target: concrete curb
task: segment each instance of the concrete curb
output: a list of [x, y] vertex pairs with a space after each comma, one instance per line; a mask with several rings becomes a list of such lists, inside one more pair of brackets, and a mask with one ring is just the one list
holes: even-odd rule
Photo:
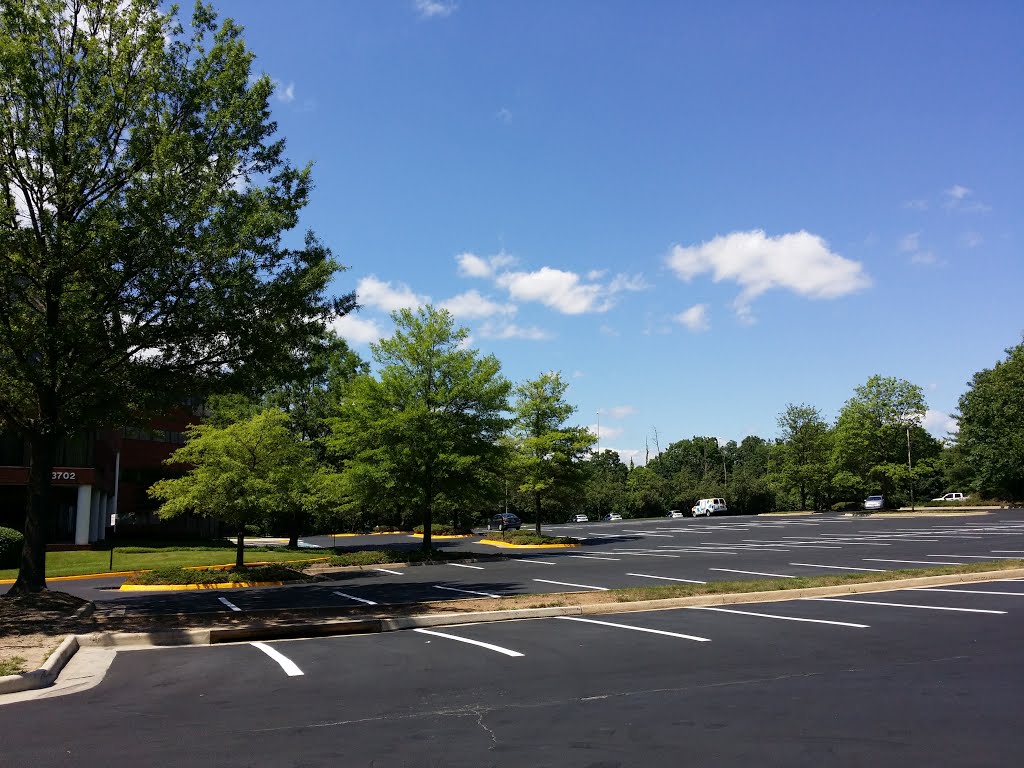
[[179, 584], [170, 585], [166, 584], [134, 585], [123, 584], [119, 587], [119, 591], [185, 591], [227, 589], [234, 589], [252, 587], [281, 586], [285, 582], [279, 581], [269, 581], [267, 582], [227, 582], [213, 583]]
[[68, 635], [40, 668], [30, 672], [0, 677], [0, 694], [12, 693], [47, 687], [53, 684], [59, 674], [67, 663], [74, 655], [80, 647], [76, 636]]
[[521, 544], [509, 543], [502, 541], [487, 539], [481, 539], [477, 544], [493, 546], [500, 548], [517, 549], [551, 549], [578, 548], [582, 545], [578, 543], [568, 544]]
[[81, 645], [105, 647], [133, 647], [198, 645], [378, 633], [426, 627], [540, 618], [663, 610], [690, 607], [785, 601], [796, 599], [894, 591], [914, 587], [938, 586], [1006, 579], [1024, 578], [1024, 568], [1006, 570], [918, 577], [882, 582], [867, 582], [801, 589], [775, 590], [758, 592], [712, 594], [642, 601], [614, 602], [585, 605], [514, 609], [495, 611], [347, 620], [330, 620], [288, 625], [257, 625], [239, 628], [199, 629], [145, 633], [98, 633], [77, 636]]

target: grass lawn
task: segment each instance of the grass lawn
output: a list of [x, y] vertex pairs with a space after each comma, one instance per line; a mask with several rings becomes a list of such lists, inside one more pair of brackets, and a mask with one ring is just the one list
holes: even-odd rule
[[[234, 548], [158, 548], [126, 547], [125, 553], [115, 547], [113, 562], [113, 571], [149, 570], [157, 568], [233, 564], [235, 559]], [[92, 551], [68, 551], [47, 553], [46, 577], [100, 574], [109, 571], [110, 552], [105, 550]], [[298, 561], [315, 559], [319, 556], [307, 550], [298, 551], [280, 548], [251, 551], [247, 548], [245, 554], [245, 563]], [[17, 569], [0, 570], [0, 579], [14, 579], [17, 575]], [[135, 552], [131, 549], [143, 549], [147, 551]], [[329, 553], [325, 552], [319, 557], [326, 557]]]

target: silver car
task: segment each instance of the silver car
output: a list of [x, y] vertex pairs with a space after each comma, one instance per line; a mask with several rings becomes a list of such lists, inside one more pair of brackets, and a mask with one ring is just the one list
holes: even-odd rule
[[870, 495], [864, 502], [862, 507], [866, 510], [880, 510], [885, 509], [885, 498], [881, 495]]

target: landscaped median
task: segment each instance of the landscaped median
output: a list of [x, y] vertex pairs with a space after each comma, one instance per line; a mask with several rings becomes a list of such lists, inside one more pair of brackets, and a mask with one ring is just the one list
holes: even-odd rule
[[317, 567], [335, 568], [340, 567], [357, 567], [387, 564], [428, 564], [437, 562], [460, 561], [492, 558], [495, 556], [469, 552], [431, 549], [427, 551], [418, 548], [414, 549], [382, 548], [383, 549], [363, 550], [332, 555], [323, 565], [317, 564]]
[[191, 590], [222, 589], [248, 587], [279, 586], [287, 582], [297, 582], [312, 581], [313, 578], [299, 571], [279, 565], [261, 565], [240, 568], [185, 568], [175, 567], [154, 569], [133, 574], [121, 585], [120, 590], [127, 591]]
[[519, 548], [540, 549], [571, 548], [580, 547], [579, 540], [566, 537], [554, 537], [542, 535], [527, 531], [517, 530], [515, 531], [505, 531], [493, 537], [489, 536], [476, 543], [503, 548]]

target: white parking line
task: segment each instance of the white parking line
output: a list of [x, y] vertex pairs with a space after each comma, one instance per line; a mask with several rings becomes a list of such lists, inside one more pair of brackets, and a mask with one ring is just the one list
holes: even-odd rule
[[869, 628], [871, 625], [816, 619], [792, 617], [721, 608], [702, 606], [691, 606], [690, 610], [703, 610], [735, 614], [774, 619], [802, 622], [816, 623], [857, 628]]
[[1024, 550], [992, 550], [993, 553], [1024, 553]]
[[632, 556], [646, 556], [651, 557], [674, 558], [679, 558], [679, 555], [659, 553], [641, 552], [631, 552], [619, 550], [612, 550], [617, 554]]
[[672, 535], [670, 534], [655, 533], [647, 531], [631, 530], [622, 530], [623, 533], [633, 534], [637, 534], [654, 537], [661, 537], [672, 538]]
[[709, 568], [709, 570], [716, 571], [736, 573], [751, 575], [756, 575], [772, 577], [791, 578], [796, 578], [795, 576], [782, 574], [759, 572], [754, 572], [742, 570], [719, 568]]
[[990, 555], [969, 555], [947, 554], [942, 555], [926, 555], [929, 557], [947, 557], [969, 559], [997, 560], [1001, 559], [1008, 560], [1020, 559], [1019, 558], [1007, 557], [997, 557]]
[[701, 584], [705, 584], [708, 582], [697, 580], [653, 575], [634, 573], [628, 573], [625, 575], [630, 576], [639, 577], [678, 582]]
[[384, 568], [373, 568], [373, 570], [395, 575], [403, 575], [403, 572], [388, 569]]
[[914, 591], [947, 592], [970, 594], [995, 595], [1008, 596], [1019, 596], [1024, 597], [1024, 593], [1020, 592], [991, 591], [985, 590], [951, 589], [939, 588], [908, 588]]
[[996, 614], [1006, 614], [1006, 611], [978, 609], [935, 606], [881, 602], [840, 598], [820, 598], [808, 597], [799, 599], [816, 601], [837, 602], [851, 603], [891, 607], [897, 607], [961, 612]]
[[870, 562], [882, 562], [903, 563], [914, 564], [937, 565], [964, 565], [964, 563], [958, 562], [932, 561], [906, 560], [872, 558], [862, 558], [863, 561]]
[[838, 565], [813, 564], [807, 563], [799, 563], [793, 562], [789, 565], [796, 566], [811, 567], [852, 571], [881, 572], [887, 572], [886, 569], [866, 568], [862, 568]]
[[572, 555], [567, 555], [567, 557], [581, 559], [603, 560], [608, 561], [618, 561], [622, 558], [608, 557], [594, 556]]
[[262, 642], [253, 642], [249, 644], [259, 649], [279, 664], [288, 676], [301, 676], [304, 674], [295, 663], [272, 647]]
[[500, 598], [501, 595], [457, 588], [446, 587], [439, 585], [434, 585], [434, 588], [449, 591], [491, 598]]
[[530, 564], [535, 563], [549, 565], [556, 565], [556, 563], [550, 561], [546, 561], [536, 560], [526, 558], [518, 557], [514, 557], [509, 559], [513, 561]]
[[445, 633], [421, 628], [417, 628], [412, 631], [420, 633], [449, 639], [481, 647], [512, 657], [524, 657], [522, 653], [495, 645], [471, 639]]
[[668, 636], [691, 640], [701, 642], [710, 642], [710, 639], [701, 637], [661, 630], [640, 627], [596, 620], [577, 617], [563, 616], [557, 616], [556, 619], [574, 621], [636, 631]]
[[217, 599], [233, 611], [237, 612], [241, 612], [240, 608], [226, 598], [220, 597]]
[[607, 591], [610, 589], [604, 587], [571, 583], [539, 579], [533, 579], [534, 582], [544, 583], [565, 586], [576, 587], [584, 589], [588, 589], [602, 591]]
[[483, 570], [485, 569], [480, 566], [456, 563], [447, 563], [452, 566], [470, 569]]
[[332, 592], [337, 595], [369, 605], [377, 605], [377, 602], [338, 591]]

